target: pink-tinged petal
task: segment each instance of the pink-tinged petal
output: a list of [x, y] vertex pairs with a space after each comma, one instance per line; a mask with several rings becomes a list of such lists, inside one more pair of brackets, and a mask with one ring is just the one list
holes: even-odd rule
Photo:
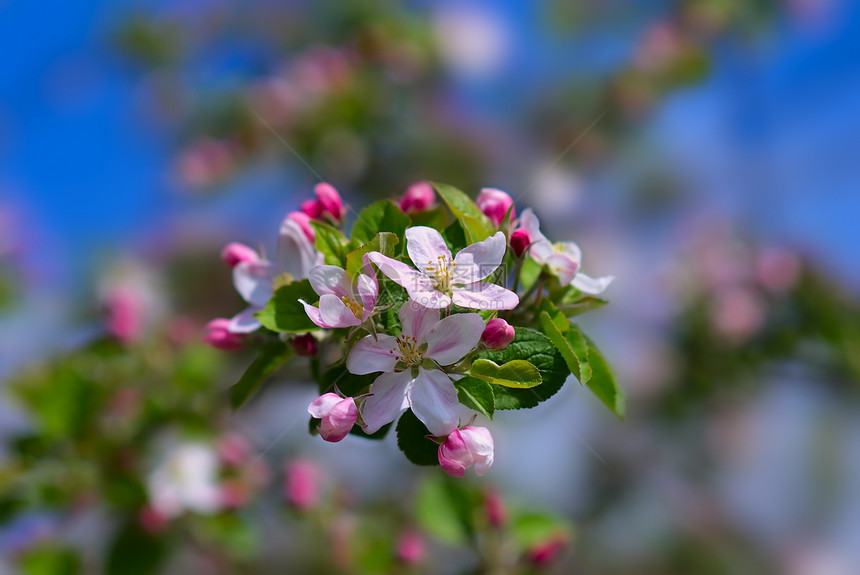
[[228, 329], [231, 333], [240, 334], [250, 333], [260, 328], [262, 324], [253, 316], [261, 309], [252, 305], [230, 319]]
[[429, 345], [424, 356], [435, 361], [444, 366], [455, 363], [476, 347], [480, 341], [485, 325], [484, 320], [476, 313], [463, 313], [448, 316], [437, 323], [431, 330], [424, 341]]
[[438, 459], [441, 467], [448, 475], [461, 478], [465, 476], [466, 468], [473, 464], [470, 454], [461, 434], [459, 430], [454, 430], [439, 447], [438, 454]]
[[492, 188], [483, 188], [476, 200], [477, 207], [492, 221], [495, 226], [499, 226], [510, 208], [510, 219], [515, 219], [515, 212], [513, 208], [514, 202], [512, 198], [506, 193], [500, 190]]
[[471, 452], [475, 462], [475, 471], [477, 475], [482, 476], [487, 472], [494, 462], [494, 441], [488, 429], [484, 427], [475, 427], [470, 426], [463, 429], [471, 432], [467, 439]]
[[519, 298], [515, 293], [503, 287], [490, 283], [478, 282], [456, 290], [453, 295], [453, 303], [459, 306], [473, 309], [490, 310], [505, 310], [514, 309], [519, 303]]
[[567, 254], [561, 253], [555, 253], [543, 262], [552, 274], [556, 275], [562, 285], [567, 285], [572, 281], [579, 268], [579, 263]]
[[407, 241], [407, 251], [412, 261], [419, 270], [423, 270], [429, 265], [437, 265], [439, 262], [439, 257], [444, 256], [446, 263], [451, 261], [451, 253], [440, 233], [435, 229], [425, 226], [415, 226], [406, 230], [405, 234]]
[[419, 344], [425, 342], [428, 332], [439, 322], [440, 314], [438, 308], [427, 308], [412, 300], [403, 303], [399, 312], [399, 317], [401, 321], [402, 331], [404, 335], [416, 338]]
[[520, 220], [520, 227], [526, 230], [531, 241], [529, 255], [539, 263], [542, 263], [553, 254], [553, 246], [541, 232], [538, 218], [534, 214], [531, 208], [527, 208], [521, 215]]
[[592, 295], [598, 295], [605, 291], [614, 279], [614, 276], [606, 276], [598, 278], [593, 278], [580, 272], [576, 274], [572, 281], [572, 286], [584, 293]]
[[429, 291], [433, 291], [433, 284], [427, 277], [408, 265], [388, 257], [378, 252], [372, 252], [368, 255], [368, 259], [377, 266], [382, 273], [409, 291], [424, 292]]
[[319, 427], [319, 433], [323, 440], [330, 442], [338, 442], [345, 438], [349, 433], [357, 420], [358, 414], [358, 410], [353, 398], [349, 397], [344, 399], [336, 404], [331, 411], [328, 416], [323, 418]]
[[454, 281], [459, 284], [467, 284], [479, 281], [489, 276], [500, 266], [505, 254], [507, 246], [505, 236], [501, 231], [480, 242], [470, 245], [459, 252], [455, 258]]
[[324, 263], [324, 256], [316, 250], [314, 246], [308, 239], [300, 224], [287, 216], [283, 221], [281, 225], [278, 242], [278, 263], [283, 270], [295, 279], [305, 279], [313, 268]]
[[322, 321], [328, 325], [326, 327], [333, 328], [350, 327], [360, 325], [362, 320], [356, 316], [352, 310], [348, 308], [338, 296], [331, 294], [326, 294], [320, 297], [319, 307]]
[[356, 281], [356, 290], [361, 301], [362, 306], [364, 310], [362, 318], [362, 321], [366, 320], [372, 313], [378, 298], [378, 284], [375, 278], [364, 274], [360, 274]]
[[370, 335], [363, 338], [356, 343], [350, 351], [346, 361], [347, 368], [352, 374], [363, 375], [378, 372], [392, 372], [397, 362], [393, 351], [397, 346], [396, 338], [389, 335], [381, 334], [376, 336]]
[[237, 264], [243, 261], [257, 261], [260, 259], [256, 251], [246, 245], [236, 242], [231, 242], [225, 246], [221, 253], [221, 259], [232, 268]]
[[333, 327], [327, 324], [322, 318], [322, 314], [318, 308], [308, 303], [301, 299], [297, 300], [302, 304], [306, 313], [313, 323], [320, 327], [329, 329]]
[[571, 258], [574, 262], [580, 263], [582, 259], [582, 255], [581, 250], [575, 242], [565, 241], [561, 242], [557, 242], [553, 247], [554, 253], [563, 254]]
[[435, 309], [442, 309], [450, 307], [452, 301], [450, 297], [434, 290], [411, 290], [407, 288], [408, 294], [411, 300], [426, 308]]
[[394, 420], [408, 405], [407, 395], [412, 385], [412, 379], [409, 371], [395, 373], [391, 372], [382, 374], [375, 380], [370, 389], [370, 393], [363, 402], [360, 410], [363, 422], [363, 429], [366, 433], [371, 434], [377, 431], [386, 424]]
[[336, 404], [337, 404], [344, 399], [335, 393], [326, 393], [313, 401], [308, 407], [307, 411], [312, 417], [320, 419], [329, 415]]
[[321, 209], [323, 214], [328, 213], [334, 220], [341, 220], [343, 216], [344, 210], [343, 202], [340, 195], [334, 187], [330, 184], [323, 182], [315, 186], [314, 191], [317, 202]]
[[246, 302], [254, 306], [262, 307], [267, 304], [273, 293], [273, 280], [277, 273], [275, 266], [269, 262], [261, 260], [239, 262], [233, 269], [233, 282], [238, 293]]
[[458, 426], [459, 420], [459, 402], [456, 390], [449, 377], [440, 370], [426, 370], [421, 368], [418, 375], [413, 382], [408, 394], [409, 404], [416, 417], [423, 422], [431, 434], [439, 436], [448, 434]]
[[321, 265], [312, 269], [308, 275], [311, 286], [318, 295], [332, 294], [338, 297], [346, 297], [350, 295], [351, 289], [351, 279], [343, 269], [337, 266], [331, 265]]

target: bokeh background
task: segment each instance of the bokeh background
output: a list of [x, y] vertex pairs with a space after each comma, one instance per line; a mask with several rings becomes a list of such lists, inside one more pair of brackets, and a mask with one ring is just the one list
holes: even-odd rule
[[[582, 319], [610, 359], [627, 394], [627, 419], [621, 423], [574, 382], [537, 409], [495, 418], [496, 466], [468, 493], [502, 498], [511, 510], [551, 514], [564, 524], [562, 542], [546, 561], [528, 554], [534, 542], [525, 534], [520, 569], [564, 573], [776, 573], [820, 575], [860, 573], [860, 266], [856, 225], [860, 209], [860, 4], [846, 0], [744, 0], [473, 2], [326, 1], [34, 2], [8, 0], [0, 3], [0, 446], [0, 573], [121, 573], [500, 572], [443, 518], [428, 515], [435, 483], [402, 459], [391, 437], [382, 444], [352, 437], [332, 446], [308, 435], [305, 408], [315, 394], [302, 367], [276, 377], [254, 401], [232, 415], [224, 396], [253, 356], [217, 352], [198, 344], [205, 322], [241, 309], [218, 251], [229, 240], [273, 248], [279, 222], [321, 179], [333, 183], [352, 206], [401, 195], [411, 182], [428, 179], [450, 183], [475, 195], [483, 185], [508, 190], [521, 209], [532, 205], [554, 237], [580, 243], [589, 275], [614, 274], [610, 305]], [[187, 439], [219, 446], [238, 434], [248, 452], [228, 470], [241, 492], [229, 513], [188, 513], [168, 528], [141, 519], [159, 456]], [[306, 463], [321, 492], [317, 516], [290, 499], [289, 470]], [[402, 555], [405, 531], [431, 550], [418, 558]]]

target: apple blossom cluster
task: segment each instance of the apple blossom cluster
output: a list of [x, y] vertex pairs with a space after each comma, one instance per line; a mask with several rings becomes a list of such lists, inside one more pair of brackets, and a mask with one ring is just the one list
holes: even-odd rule
[[[294, 356], [309, 357], [320, 395], [308, 406], [312, 432], [329, 442], [338, 442], [351, 434], [378, 440], [396, 423], [398, 445], [413, 463], [439, 466], [451, 476], [463, 477], [469, 467], [482, 476], [494, 462], [494, 440], [487, 426], [497, 409], [532, 408], [555, 394], [572, 374], [618, 415], [623, 416], [624, 399], [605, 360], [590, 339], [569, 319], [607, 303], [598, 297], [611, 284], [612, 277], [590, 277], [581, 271], [582, 252], [574, 242], [551, 242], [541, 230], [538, 218], [529, 207], [518, 216], [512, 197], [501, 190], [484, 188], [474, 202], [464, 193], [448, 185], [419, 182], [410, 186], [397, 203], [385, 200], [374, 203], [354, 215], [331, 184], [319, 183], [313, 197], [285, 217], [280, 227], [277, 252], [272, 260], [248, 246], [232, 242], [223, 249], [222, 258], [232, 269], [234, 286], [248, 306], [234, 316], [210, 321], [204, 341], [225, 351], [254, 344], [261, 354], [231, 391], [233, 406], [239, 407], [276, 368]], [[353, 219], [349, 236], [343, 231], [346, 219]]]

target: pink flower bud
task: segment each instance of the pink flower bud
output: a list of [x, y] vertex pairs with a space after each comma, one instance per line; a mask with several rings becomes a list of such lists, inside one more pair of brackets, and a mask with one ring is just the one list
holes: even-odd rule
[[481, 339], [484, 344], [490, 349], [497, 350], [501, 350], [507, 347], [513, 340], [515, 336], [515, 328], [509, 324], [504, 319], [496, 318], [488, 322], [482, 334]]
[[491, 490], [486, 493], [484, 501], [484, 510], [486, 514], [488, 522], [492, 527], [497, 528], [503, 527], [507, 522], [507, 510], [499, 493], [495, 490]]
[[567, 546], [567, 535], [560, 533], [545, 541], [537, 544], [530, 548], [527, 552], [528, 561], [535, 566], [545, 566], [554, 561]]
[[228, 351], [238, 349], [243, 346], [243, 336], [229, 331], [230, 320], [225, 318], [216, 318], [209, 322], [204, 328], [207, 332], [202, 341], [215, 348]]
[[464, 477], [466, 469], [474, 465], [476, 474], [480, 476], [484, 475], [492, 465], [494, 460], [494, 444], [492, 436], [487, 428], [481, 427], [466, 426], [451, 433], [439, 447], [438, 454], [439, 463], [444, 471], [454, 477]]
[[350, 431], [357, 420], [358, 410], [352, 397], [342, 398], [334, 393], [326, 393], [312, 402], [308, 408], [308, 412], [312, 417], [321, 419], [319, 430], [320, 435], [325, 441], [337, 442], [343, 439]]
[[397, 556], [400, 561], [407, 565], [415, 565], [420, 563], [425, 559], [426, 551], [423, 538], [417, 533], [413, 531], [407, 531], [399, 539], [397, 545]]
[[525, 253], [531, 243], [531, 239], [527, 231], [523, 228], [519, 228], [512, 233], [510, 237], [510, 245], [513, 252], [517, 258], [521, 258]]
[[292, 211], [286, 217], [298, 223], [309, 242], [314, 243], [315, 241], [315, 231], [310, 222], [312, 218], [306, 212], [298, 211]]
[[318, 344], [316, 339], [312, 334], [308, 333], [300, 336], [295, 337], [292, 341], [292, 345], [297, 355], [304, 357], [315, 357], [318, 352]]
[[300, 511], [308, 511], [317, 505], [319, 498], [318, 484], [320, 475], [318, 468], [310, 461], [297, 460], [288, 463], [285, 470], [286, 476], [284, 485], [286, 498], [289, 503]]
[[259, 257], [255, 250], [243, 244], [236, 242], [231, 242], [225, 246], [221, 253], [221, 259], [231, 267], [233, 267], [239, 263], [247, 261], [250, 262], [257, 261]]
[[513, 208], [514, 200], [506, 193], [497, 189], [487, 188], [483, 188], [480, 193], [476, 202], [480, 210], [492, 221], [495, 226], [499, 226], [507, 213], [508, 209], [511, 209], [510, 217], [512, 220], [515, 216], [515, 212]]
[[331, 184], [325, 183], [320, 183], [315, 186], [314, 191], [317, 203], [319, 205], [322, 215], [329, 215], [333, 219], [337, 221], [341, 220], [344, 214], [344, 208], [342, 200], [338, 192]]
[[432, 208], [435, 204], [435, 194], [431, 185], [423, 181], [419, 181], [409, 186], [400, 201], [400, 206], [401, 210], [408, 214], [423, 211]]
[[315, 200], [310, 200], [310, 199], [302, 202], [299, 209], [311, 219], [320, 219], [322, 216], [322, 206]]

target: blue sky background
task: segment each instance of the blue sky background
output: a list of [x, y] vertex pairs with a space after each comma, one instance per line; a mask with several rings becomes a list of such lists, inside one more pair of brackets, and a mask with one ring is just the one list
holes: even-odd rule
[[[0, 203], [13, 205], [24, 215], [31, 246], [27, 254], [40, 266], [67, 279], [106, 247], [132, 243], [195, 206], [172, 192], [168, 175], [173, 145], [163, 126], [142, 115], [136, 75], [116, 54], [109, 34], [131, 3], [81, 0], [50, 4], [10, 0], [0, 3], [0, 53], [4, 54], [0, 86]], [[828, 22], [814, 29], [787, 20], [779, 22], [775, 30], [743, 48], [736, 44], [717, 46], [713, 76], [703, 84], [670, 97], [649, 126], [650, 136], [663, 146], [667, 157], [686, 167], [699, 195], [743, 217], [756, 230], [806, 246], [856, 285], [860, 277], [856, 249], [856, 221], [860, 211], [860, 162], [856, 146], [860, 141], [860, 6], [852, 2], [836, 2]], [[480, 110], [483, 98], [500, 118], [516, 105], [520, 90], [541, 89], [540, 78], [576, 55], [581, 69], [603, 66], [626, 54], [626, 35], [577, 41], [562, 51], [545, 38], [537, 15], [525, 2], [495, 3], [513, 33], [516, 50], [503, 77], [489, 86], [462, 85], [462, 95]], [[201, 65], [201, 74], [247, 74], [246, 47], [228, 46]], [[258, 207], [244, 210], [258, 214], [286, 200], [284, 182], [264, 173], [249, 180]], [[231, 210], [239, 206], [235, 199], [223, 199], [213, 209]], [[508, 85], [511, 92], [499, 95], [498, 87]], [[530, 81], [516, 83], [506, 82], [514, 76]]]

